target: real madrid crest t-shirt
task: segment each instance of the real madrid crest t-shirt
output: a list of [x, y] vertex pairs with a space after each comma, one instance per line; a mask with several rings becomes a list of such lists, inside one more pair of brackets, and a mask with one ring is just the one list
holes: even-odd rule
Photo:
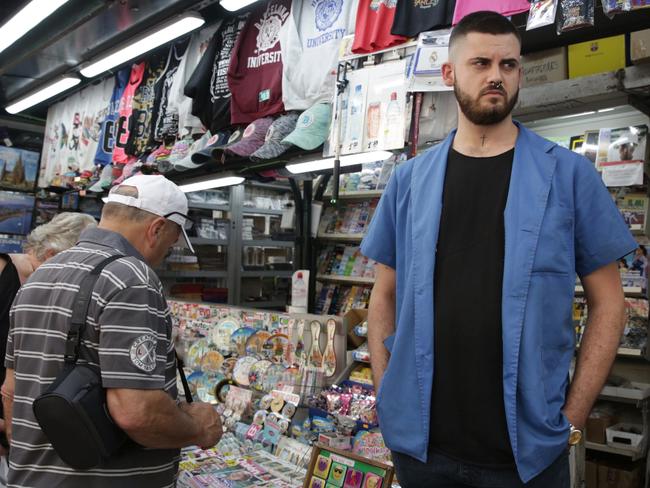
[[231, 124], [249, 123], [264, 116], [273, 115], [284, 111], [282, 96], [282, 71], [283, 65], [280, 44], [280, 31], [290, 14], [291, 0], [272, 0], [267, 3], [261, 3], [251, 14], [237, 40], [231, 58], [228, 73], [228, 83], [231, 93]]
[[391, 34], [391, 30], [395, 16], [397, 0], [359, 0], [356, 22], [355, 35], [352, 50], [352, 52], [359, 54], [364, 53], [369, 53], [387, 48], [404, 42], [408, 39], [403, 36], [396, 36]]
[[320, 101], [330, 101], [334, 95], [339, 49], [342, 38], [354, 32], [354, 23], [358, 0], [307, 0], [293, 2], [289, 18], [281, 30], [280, 42], [283, 62], [282, 92], [285, 110], [305, 110]]
[[391, 32], [391, 34], [409, 37], [415, 37], [421, 33], [451, 25], [452, 17], [453, 17], [456, 0], [403, 0], [397, 2], [395, 16]]

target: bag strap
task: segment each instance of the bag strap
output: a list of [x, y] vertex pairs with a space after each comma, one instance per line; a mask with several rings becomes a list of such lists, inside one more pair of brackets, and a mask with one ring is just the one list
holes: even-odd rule
[[121, 254], [117, 254], [104, 259], [93, 269], [86, 275], [80, 284], [80, 288], [72, 312], [71, 326], [67, 335], [64, 360], [66, 365], [74, 365], [78, 361], [81, 338], [86, 325], [86, 320], [94, 286], [102, 271], [107, 265], [116, 260], [125, 257]]
[[184, 364], [181, 358], [176, 353], [176, 358], [177, 366], [184, 392], [185, 398], [187, 403], [192, 403], [193, 401], [192, 395], [189, 386], [188, 382], [183, 369]]
[[[71, 326], [66, 339], [65, 354], [64, 359], [66, 366], [70, 367], [75, 365], [78, 359], [81, 342], [81, 338], [86, 326], [88, 310], [92, 296], [93, 289], [103, 269], [112, 262], [123, 257], [120, 253], [104, 259], [93, 269], [85, 276], [80, 285], [80, 290], [73, 308], [72, 315]], [[186, 400], [189, 404], [193, 401], [187, 380], [183, 370], [183, 361], [176, 355], [178, 368]]]

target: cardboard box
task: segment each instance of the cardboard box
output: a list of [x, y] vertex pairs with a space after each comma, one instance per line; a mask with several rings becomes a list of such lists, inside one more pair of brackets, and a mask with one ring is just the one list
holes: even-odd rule
[[574, 78], [591, 75], [604, 72], [615, 71], [625, 67], [625, 35], [620, 35], [611, 37], [593, 40], [568, 46], [568, 56], [569, 78]]
[[590, 416], [587, 420], [585, 428], [587, 441], [602, 444], [607, 444], [607, 440], [606, 429], [615, 424], [615, 420], [613, 416], [605, 415], [601, 415], [599, 416]]
[[345, 330], [347, 331], [348, 343], [348, 349], [355, 349], [366, 342], [366, 338], [360, 337], [355, 334], [353, 330], [355, 326], [360, 324], [367, 319], [367, 309], [352, 309], [344, 315], [343, 319]]
[[598, 467], [598, 488], [638, 488], [640, 485], [640, 469], [638, 464], [634, 465], [612, 465], [600, 463]]
[[650, 62], [650, 29], [647, 29], [640, 31], [630, 33], [630, 56], [632, 63], [637, 64]]
[[533, 86], [567, 79], [567, 51], [565, 46], [559, 48], [533, 53], [522, 56], [523, 75], [522, 78], [522, 87]]
[[585, 465], [585, 480], [586, 488], [598, 488], [598, 472], [599, 466], [596, 460], [586, 460]]

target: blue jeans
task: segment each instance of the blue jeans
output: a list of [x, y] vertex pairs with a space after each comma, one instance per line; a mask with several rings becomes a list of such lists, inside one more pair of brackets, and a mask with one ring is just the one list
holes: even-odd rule
[[398, 480], [403, 488], [570, 488], [570, 480], [568, 450], [561, 455], [545, 470], [526, 484], [522, 483], [516, 471], [507, 469], [502, 470], [490, 469], [462, 463], [436, 453], [429, 453], [428, 463], [423, 463], [409, 456], [396, 452], [392, 454]]

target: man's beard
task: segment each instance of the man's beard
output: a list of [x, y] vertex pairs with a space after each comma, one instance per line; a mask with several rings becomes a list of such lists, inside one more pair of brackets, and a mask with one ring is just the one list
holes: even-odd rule
[[476, 125], [492, 125], [497, 124], [504, 120], [512, 111], [517, 103], [519, 90], [516, 91], [510, 100], [507, 100], [507, 93], [503, 89], [501, 90], [506, 98], [506, 104], [493, 105], [488, 108], [482, 108], [479, 101], [484, 92], [494, 90], [493, 88], [488, 88], [483, 90], [476, 100], [460, 89], [457, 83], [454, 83], [454, 91], [457, 101], [462, 112], [468, 120]]

